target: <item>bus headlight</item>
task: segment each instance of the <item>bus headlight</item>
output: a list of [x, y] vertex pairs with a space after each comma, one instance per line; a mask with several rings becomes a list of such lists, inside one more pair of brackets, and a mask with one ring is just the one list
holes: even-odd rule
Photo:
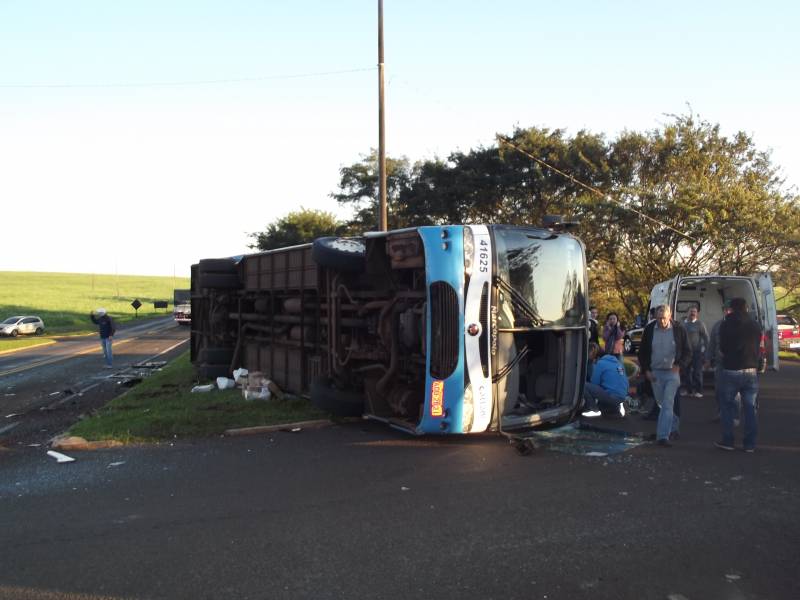
[[474, 402], [472, 386], [470, 383], [465, 389], [464, 392], [462, 407], [462, 433], [469, 433], [472, 429], [474, 418]]
[[472, 271], [474, 255], [474, 239], [472, 231], [469, 227], [463, 227], [464, 268], [467, 276], [471, 275]]

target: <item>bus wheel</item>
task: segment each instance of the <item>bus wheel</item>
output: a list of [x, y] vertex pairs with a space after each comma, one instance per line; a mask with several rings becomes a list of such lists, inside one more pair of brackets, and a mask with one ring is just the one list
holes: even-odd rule
[[364, 242], [358, 239], [334, 237], [323, 237], [314, 240], [312, 248], [312, 258], [320, 266], [337, 270], [352, 271], [363, 271], [365, 267], [365, 258], [366, 250]]
[[364, 398], [362, 394], [350, 391], [340, 390], [334, 387], [332, 381], [328, 378], [317, 378], [312, 381], [310, 392], [311, 400], [312, 404], [318, 408], [335, 416], [342, 417], [357, 417], [363, 415], [364, 403]]

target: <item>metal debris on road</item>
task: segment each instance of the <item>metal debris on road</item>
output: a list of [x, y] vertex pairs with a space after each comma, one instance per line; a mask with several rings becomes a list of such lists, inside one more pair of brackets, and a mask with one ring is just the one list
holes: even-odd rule
[[6, 419], [11, 418], [19, 415], [17, 414], [19, 413], [12, 413], [5, 416]]
[[109, 469], [111, 467], [113, 467], [120, 466], [126, 463], [124, 462], [126, 461], [116, 461], [118, 462], [113, 462], [108, 464]]
[[46, 454], [51, 457], [56, 459], [58, 463], [62, 463], [73, 462], [76, 460], [75, 459], [64, 454], [55, 451], [49, 450]]

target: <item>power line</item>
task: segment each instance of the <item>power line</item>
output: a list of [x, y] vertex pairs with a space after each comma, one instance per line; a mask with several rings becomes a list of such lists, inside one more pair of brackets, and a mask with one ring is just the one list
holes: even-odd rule
[[539, 164], [559, 174], [587, 190], [599, 196], [605, 200], [612, 202], [625, 209], [631, 211], [652, 222], [668, 229], [696, 243], [698, 241], [687, 234], [678, 230], [671, 226], [627, 205], [620, 201], [602, 192], [598, 189], [582, 182], [570, 175], [560, 170], [541, 159], [529, 153], [501, 135], [496, 135], [497, 139], [501, 142], [509, 146], [535, 161]]
[[309, 78], [363, 72], [375, 71], [376, 67], [296, 74], [266, 76], [246, 78], [234, 78], [207, 80], [172, 81], [162, 82], [118, 83], [65, 83], [55, 84], [51, 83], [29, 84], [0, 84], [0, 88], [9, 89], [53, 89], [76, 88], [118, 88], [173, 87], [207, 85], [256, 82], [272, 80]]

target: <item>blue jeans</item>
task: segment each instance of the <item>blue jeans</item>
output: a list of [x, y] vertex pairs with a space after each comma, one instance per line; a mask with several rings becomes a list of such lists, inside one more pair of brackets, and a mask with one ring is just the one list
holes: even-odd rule
[[587, 381], [584, 388], [584, 398], [586, 410], [592, 410], [611, 411], [618, 412], [619, 406], [624, 400], [624, 398], [620, 398], [610, 393], [599, 385]]
[[652, 371], [653, 379], [652, 385], [653, 391], [656, 401], [661, 408], [658, 419], [656, 435], [659, 440], [664, 440], [669, 439], [670, 433], [678, 431], [679, 423], [679, 419], [674, 413], [674, 405], [676, 393], [680, 385], [680, 375], [670, 370], [662, 370], [658, 369]]
[[113, 358], [112, 355], [112, 338], [100, 338], [100, 341], [104, 356], [106, 364], [110, 366], [112, 365]]
[[737, 415], [736, 394], [740, 393], [744, 423], [744, 434], [743, 445], [745, 449], [755, 448], [757, 432], [757, 425], [756, 406], [758, 390], [757, 369], [732, 370], [722, 369], [722, 376], [721, 420], [722, 436], [722, 443], [729, 445], [734, 445], [734, 419]]
[[704, 353], [699, 350], [694, 350], [692, 356], [692, 360], [687, 372], [687, 389], [690, 393], [694, 392], [703, 393], [703, 373]]

